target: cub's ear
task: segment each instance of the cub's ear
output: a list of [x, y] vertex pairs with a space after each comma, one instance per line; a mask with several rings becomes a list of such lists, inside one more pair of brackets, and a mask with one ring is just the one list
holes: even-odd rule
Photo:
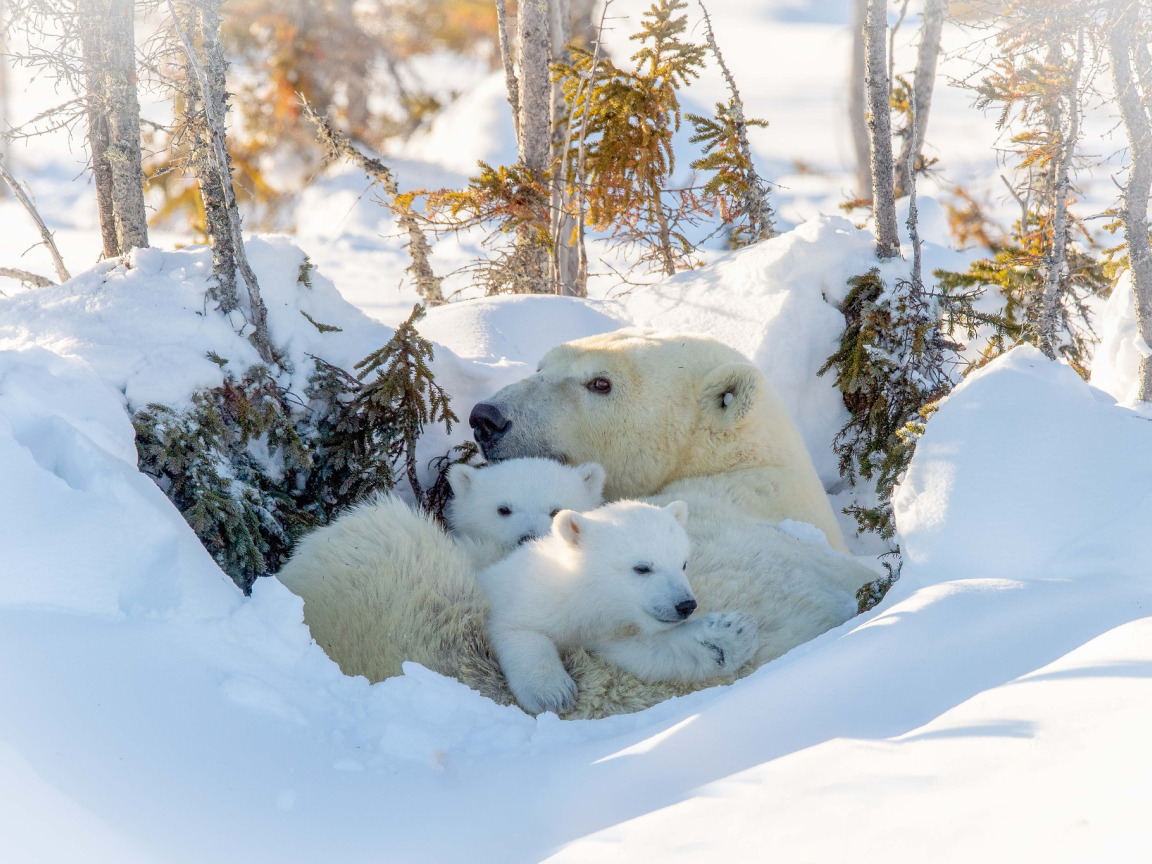
[[729, 427], [735, 425], [758, 403], [764, 392], [765, 380], [760, 370], [751, 363], [739, 362], [721, 366], [711, 372], [705, 380], [701, 393], [701, 403], [705, 416], [711, 418], [719, 425]]
[[570, 510], [563, 510], [553, 519], [552, 530], [554, 534], [570, 546], [577, 547], [581, 546], [586, 540], [587, 521], [577, 512]]
[[605, 469], [597, 463], [593, 462], [580, 464], [576, 469], [585, 487], [591, 495], [598, 500], [602, 500], [603, 490], [606, 479]]
[[474, 478], [477, 468], [463, 463], [457, 463], [449, 467], [447, 474], [447, 481], [455, 496], [461, 496], [467, 492]]
[[689, 513], [689, 508], [686, 502], [680, 500], [671, 502], [662, 509], [671, 514], [681, 526], [686, 526], [687, 520]]

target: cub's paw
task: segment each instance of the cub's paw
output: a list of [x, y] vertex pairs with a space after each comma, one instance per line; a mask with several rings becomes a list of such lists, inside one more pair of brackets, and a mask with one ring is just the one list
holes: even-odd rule
[[758, 648], [757, 625], [754, 617], [740, 612], [718, 612], [704, 616], [698, 621], [699, 631], [696, 639], [709, 651], [718, 673], [730, 673], [736, 671], [754, 656]]
[[509, 681], [509, 685], [517, 701], [524, 710], [535, 715], [550, 711], [557, 714], [563, 713], [574, 707], [578, 693], [576, 682], [565, 672], [561, 671], [554, 675], [535, 677], [531, 680]]

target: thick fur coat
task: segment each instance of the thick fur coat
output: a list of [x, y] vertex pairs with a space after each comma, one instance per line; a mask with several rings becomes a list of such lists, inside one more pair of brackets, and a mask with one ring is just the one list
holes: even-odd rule
[[[640, 498], [662, 506], [681, 499], [689, 505], [687, 532], [691, 540], [687, 575], [699, 605], [697, 615], [738, 610], [753, 617], [758, 630], [758, 651], [739, 672], [745, 673], [852, 617], [856, 610], [855, 591], [875, 575], [842, 553], [843, 539], [801, 437], [761, 373], [736, 352], [708, 338], [625, 330], [560, 345], [544, 356], [537, 373], [502, 390], [485, 403], [500, 419], [502, 435], [480, 440], [488, 460], [549, 456], [572, 465], [595, 461], [606, 469], [605, 498]], [[304, 617], [317, 641], [347, 674], [363, 674], [373, 681], [399, 674], [401, 661], [410, 660], [456, 678], [500, 702], [512, 702], [484, 626], [489, 606], [477, 582], [474, 562], [483, 557], [398, 500], [386, 496], [354, 510], [304, 539], [278, 578], [305, 600]], [[595, 717], [638, 710], [667, 698], [718, 682], [645, 682], [582, 648], [563, 653], [563, 664], [577, 684], [578, 698], [565, 717]], [[784, 518], [807, 522], [823, 530], [832, 548], [803, 541], [775, 529]]]

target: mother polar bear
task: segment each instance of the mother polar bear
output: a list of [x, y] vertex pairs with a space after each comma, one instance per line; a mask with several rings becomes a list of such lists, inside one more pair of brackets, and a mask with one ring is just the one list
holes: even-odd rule
[[[844, 541], [800, 434], [761, 372], [737, 352], [708, 338], [628, 328], [559, 345], [545, 355], [536, 372], [473, 407], [470, 420], [476, 439], [489, 461], [530, 456], [552, 457], [566, 463], [599, 462], [606, 470], [605, 499], [637, 498], [661, 505], [683, 499], [689, 506], [687, 529], [693, 545], [687, 572], [702, 613], [741, 610], [757, 618], [760, 647], [741, 675], [850, 618], [856, 611], [855, 591], [876, 575], [844, 555]], [[278, 578], [304, 600], [304, 617], [316, 640], [347, 674], [362, 674], [374, 681], [400, 674], [402, 661], [413, 661], [455, 678], [502, 703], [513, 702], [485, 632], [486, 601], [475, 583], [475, 561], [483, 553], [465, 547], [395, 497], [384, 496], [357, 508], [304, 539]], [[565, 717], [596, 717], [638, 710], [675, 695], [731, 679], [691, 683], [645, 683], [593, 655], [575, 650], [562, 659], [580, 688], [577, 704]], [[785, 518], [813, 524], [824, 532], [831, 549], [787, 535], [774, 527]]]

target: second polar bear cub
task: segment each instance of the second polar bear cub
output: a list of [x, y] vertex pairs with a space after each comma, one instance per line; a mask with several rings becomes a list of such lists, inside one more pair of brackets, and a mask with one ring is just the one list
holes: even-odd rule
[[547, 535], [551, 529], [553, 517], [562, 510], [588, 511], [600, 507], [606, 471], [599, 465], [591, 462], [574, 467], [546, 458], [530, 457], [507, 460], [479, 467], [459, 463], [451, 466], [447, 476], [453, 495], [446, 508], [446, 518], [454, 534], [484, 543], [496, 544], [504, 554], [520, 544]]
[[660, 507], [636, 501], [622, 501], [582, 514], [565, 509], [554, 518], [549, 536], [520, 546], [514, 553], [477, 575], [490, 603], [489, 638], [512, 693], [523, 708], [532, 713], [568, 711], [576, 701], [577, 685], [562, 665], [560, 651], [585, 647], [645, 681], [698, 681], [733, 673], [756, 654], [756, 621], [746, 614], [718, 612], [688, 620], [698, 606], [685, 573], [689, 554], [689, 539], [683, 527], [689, 510], [682, 500]]

